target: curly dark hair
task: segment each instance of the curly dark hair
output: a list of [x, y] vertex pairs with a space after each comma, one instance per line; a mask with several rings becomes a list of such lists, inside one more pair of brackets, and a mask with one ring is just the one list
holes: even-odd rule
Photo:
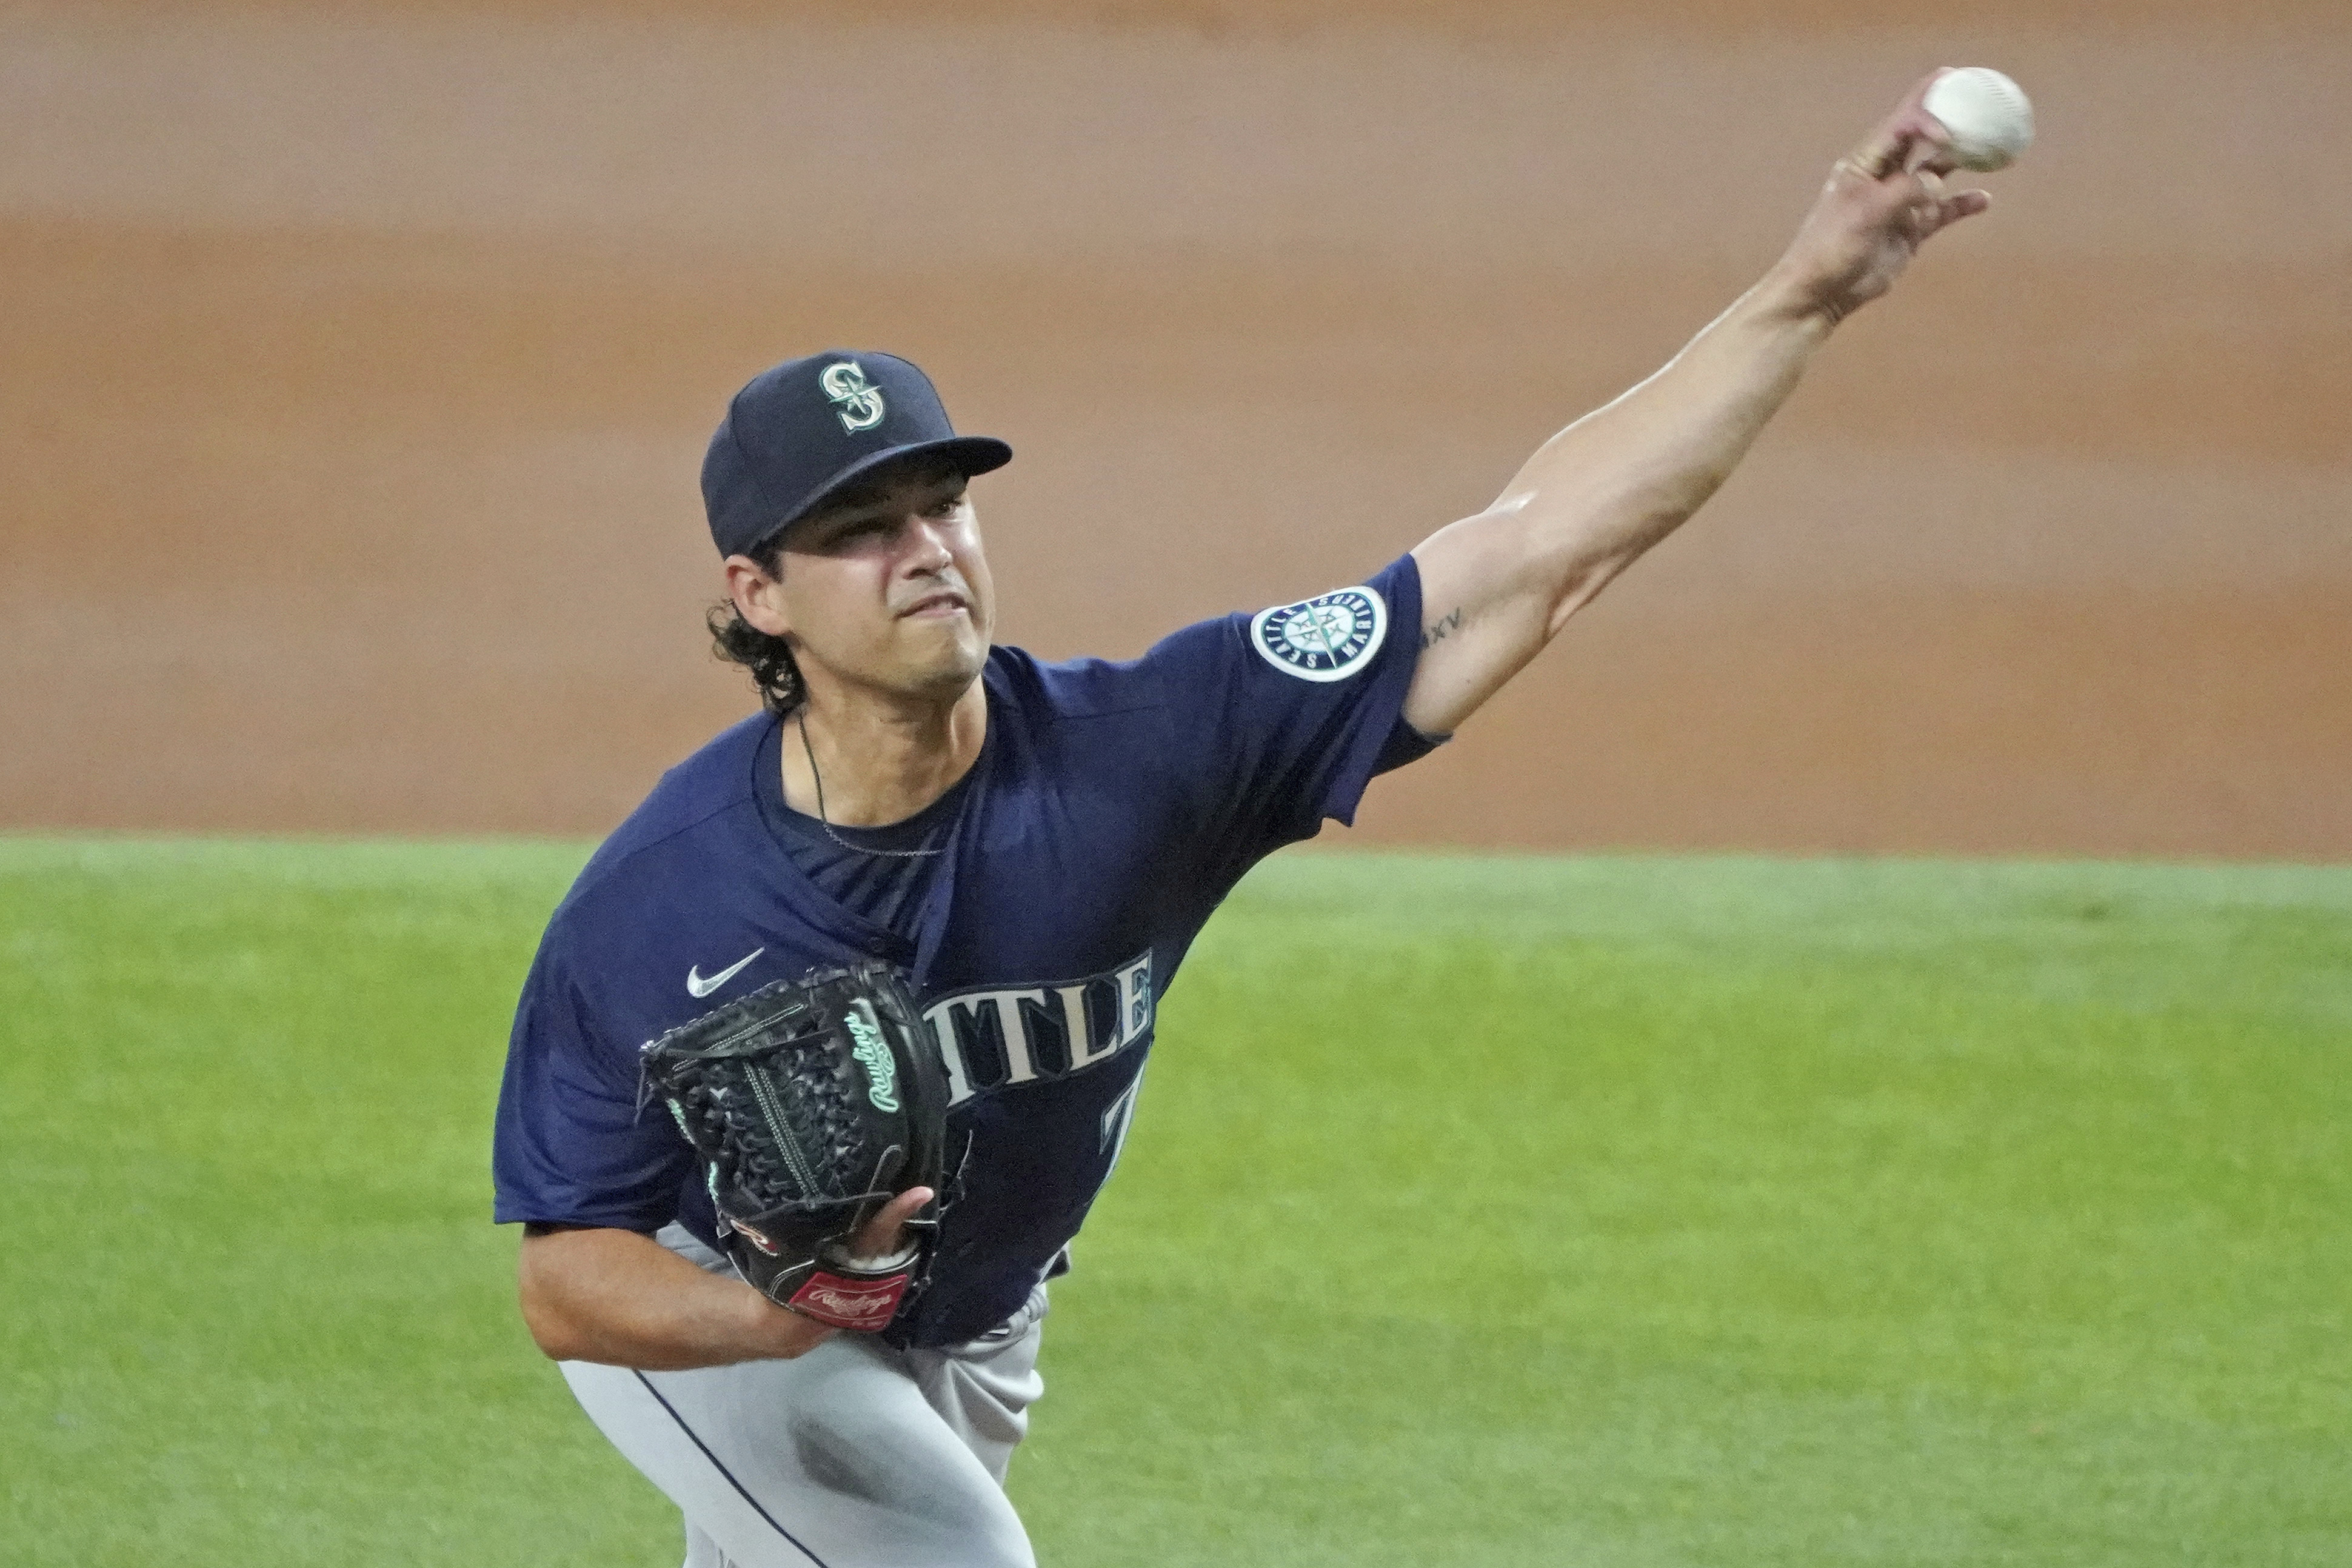
[[[767, 710], [782, 717], [788, 716], [806, 701], [806, 688], [788, 639], [762, 632], [746, 622], [731, 599], [713, 604], [706, 613], [705, 624], [712, 638], [714, 657], [748, 669]], [[779, 574], [783, 552], [782, 532], [747, 552], [772, 577]]]

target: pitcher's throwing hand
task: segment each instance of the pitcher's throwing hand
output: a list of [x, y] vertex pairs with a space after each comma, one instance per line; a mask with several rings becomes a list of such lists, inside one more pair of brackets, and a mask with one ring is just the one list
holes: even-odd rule
[[1854, 152], [1838, 161], [1778, 269], [1792, 292], [1834, 322], [1888, 290], [1923, 245], [1941, 229], [1988, 208], [1990, 197], [1979, 190], [1947, 191], [1943, 179], [1957, 167], [1948, 131], [1922, 107], [1927, 94], [1942, 71], [1922, 78], [1896, 110]]

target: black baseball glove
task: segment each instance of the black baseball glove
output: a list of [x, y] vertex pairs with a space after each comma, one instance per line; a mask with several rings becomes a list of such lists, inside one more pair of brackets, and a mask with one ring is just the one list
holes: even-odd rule
[[778, 1304], [837, 1327], [874, 1332], [888, 1324], [905, 1296], [924, 1283], [938, 1221], [936, 1197], [908, 1225], [908, 1244], [892, 1258], [858, 1258], [850, 1250], [859, 1228], [890, 1198], [917, 1186], [941, 1187], [947, 1091], [938, 1054], [906, 983], [889, 965], [872, 963], [770, 985], [665, 1034], [641, 1050], [644, 1092], [662, 1099], [702, 1161], [724, 1244], [741, 1276]]

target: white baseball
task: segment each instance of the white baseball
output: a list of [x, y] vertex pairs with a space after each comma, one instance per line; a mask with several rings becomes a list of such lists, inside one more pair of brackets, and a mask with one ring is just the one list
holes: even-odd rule
[[1984, 67], [1948, 69], [1931, 84], [1924, 99], [1924, 109], [1949, 131], [1955, 158], [1962, 167], [1978, 172], [2004, 169], [2032, 144], [2035, 133], [2032, 104], [2017, 83], [2001, 72]]

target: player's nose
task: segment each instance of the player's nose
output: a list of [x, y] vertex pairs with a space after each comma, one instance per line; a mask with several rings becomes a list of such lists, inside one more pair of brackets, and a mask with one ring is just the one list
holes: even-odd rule
[[947, 542], [945, 530], [932, 518], [919, 515], [911, 518], [901, 566], [910, 574], [933, 575], [941, 571], [953, 561], [953, 553]]

